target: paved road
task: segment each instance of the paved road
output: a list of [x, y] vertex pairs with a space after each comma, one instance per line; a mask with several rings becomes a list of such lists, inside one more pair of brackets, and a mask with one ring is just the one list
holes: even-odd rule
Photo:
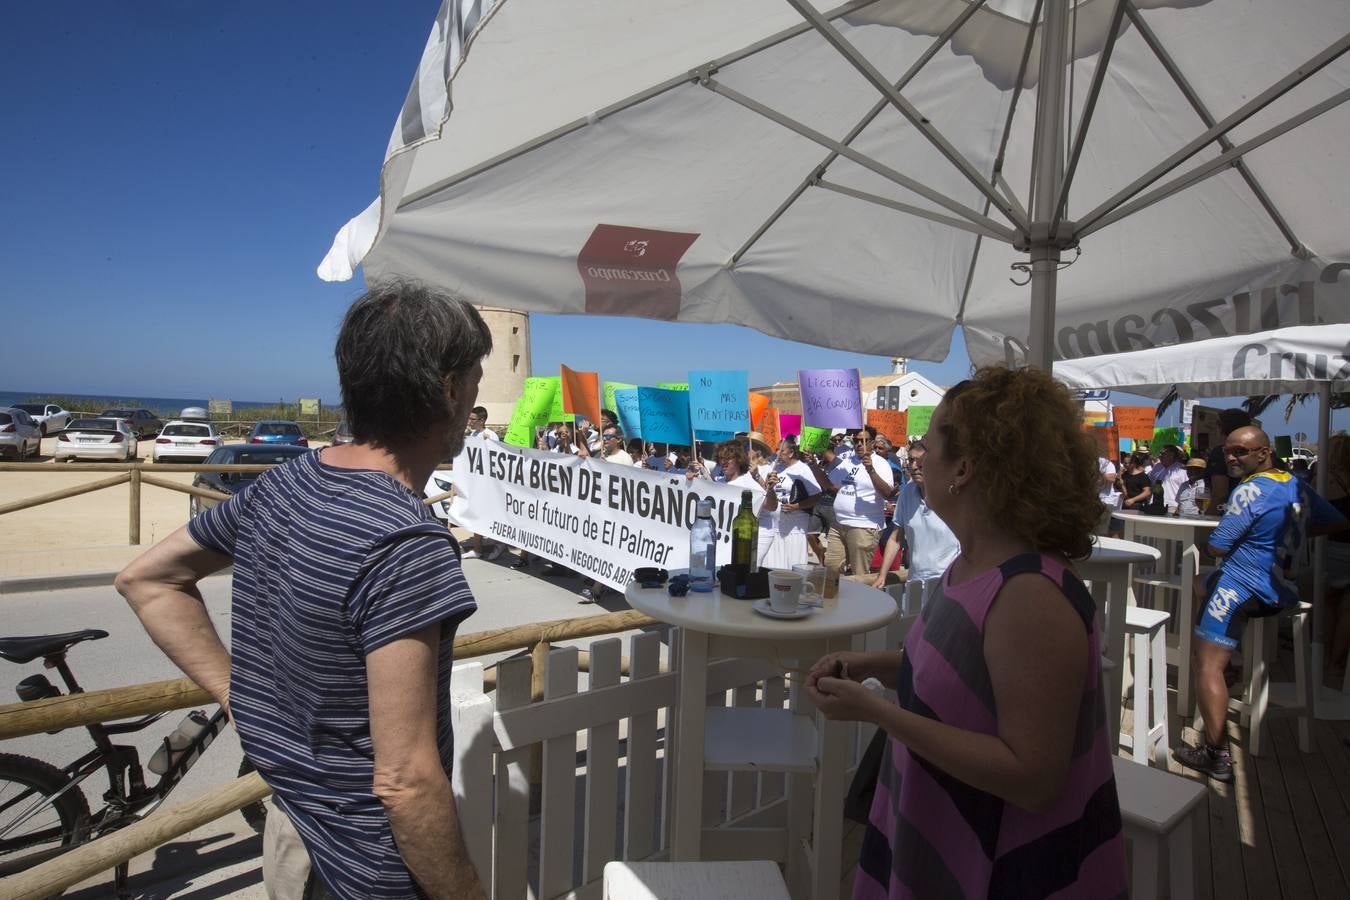
[[[150, 641], [120, 597], [109, 587], [0, 596], [0, 635], [31, 635], [100, 627], [111, 634], [108, 639], [82, 644], [72, 650], [69, 658], [76, 677], [87, 690], [176, 678], [181, 674]], [[261, 843], [238, 814], [232, 814], [132, 861], [132, 896], [144, 898], [265, 898], [261, 877]], [[481, 560], [468, 560], [464, 567], [479, 604], [479, 611], [460, 628], [463, 633], [628, 608], [623, 599], [610, 592], [598, 605], [579, 605], [576, 593], [583, 583], [577, 578], [547, 579]], [[165, 803], [170, 807], [184, 803], [234, 778], [242, 757], [236, 735], [227, 728]], [[91, 747], [84, 731], [71, 730], [55, 735], [35, 735], [2, 743], [0, 751], [33, 756], [59, 765], [77, 758]], [[222, 638], [228, 643], [230, 578], [218, 577], [203, 581], [202, 590], [211, 618]], [[183, 714], [173, 712], [139, 736], [127, 736], [146, 759]], [[0, 696], [9, 696], [10, 687], [29, 674], [43, 671], [40, 662], [20, 666], [0, 661]], [[65, 896], [79, 898], [107, 897], [111, 887], [111, 873], [74, 887]], [[107, 783], [96, 775], [83, 785], [92, 805], [97, 802]]]

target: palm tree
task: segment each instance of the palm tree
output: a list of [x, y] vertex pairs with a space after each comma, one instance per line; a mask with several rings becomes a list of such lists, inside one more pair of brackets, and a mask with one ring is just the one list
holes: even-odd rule
[[[1253, 417], [1258, 416], [1267, 409], [1278, 399], [1279, 395], [1249, 396], [1241, 405]], [[1297, 406], [1316, 396], [1310, 393], [1291, 394], [1284, 410], [1284, 420], [1288, 422]], [[1350, 394], [1344, 393], [1332, 393], [1330, 405], [1332, 409], [1340, 409], [1350, 407]]]

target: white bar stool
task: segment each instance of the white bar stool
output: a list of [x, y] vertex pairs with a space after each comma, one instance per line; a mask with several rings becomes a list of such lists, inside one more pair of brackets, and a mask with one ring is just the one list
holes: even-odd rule
[[1161, 855], [1166, 851], [1169, 895], [1173, 900], [1192, 900], [1194, 892], [1193, 834], [1195, 811], [1207, 794], [1207, 788], [1204, 784], [1119, 757], [1113, 757], [1113, 765], [1125, 836], [1131, 852], [1131, 873], [1130, 896], [1136, 900], [1151, 900], [1158, 897]]
[[[1310, 753], [1314, 678], [1311, 668], [1311, 603], [1301, 602], [1275, 615], [1250, 619], [1243, 640], [1243, 669], [1246, 685], [1240, 697], [1229, 698], [1229, 711], [1239, 713], [1241, 724], [1249, 729], [1248, 752], [1253, 756], [1261, 755], [1265, 748], [1265, 719], [1271, 715], [1298, 715], [1299, 750]], [[1270, 665], [1276, 655], [1280, 619], [1287, 619], [1291, 622], [1294, 646], [1295, 678], [1292, 695], [1271, 708]], [[1203, 719], [1197, 707], [1194, 719], [1196, 730], [1203, 733]]]
[[1125, 632], [1133, 642], [1132, 670], [1133, 674], [1133, 734], [1120, 736], [1120, 744], [1131, 750], [1134, 762], [1148, 765], [1152, 749], [1155, 765], [1167, 769], [1167, 752], [1169, 748], [1166, 626], [1172, 615], [1165, 611], [1131, 606], [1126, 612]]

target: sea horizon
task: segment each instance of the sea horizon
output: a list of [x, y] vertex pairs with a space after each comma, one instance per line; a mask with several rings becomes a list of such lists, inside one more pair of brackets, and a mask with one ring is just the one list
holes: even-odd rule
[[[160, 415], [169, 414], [176, 417], [184, 407], [196, 406], [206, 408], [207, 398], [159, 397], [141, 396], [134, 393], [120, 394], [105, 394], [63, 391], [0, 391], [0, 407], [11, 406], [17, 403], [44, 402], [54, 398], [65, 400], [88, 401], [88, 407], [78, 411], [92, 411], [95, 407], [99, 409], [127, 405], [148, 409]], [[295, 403], [297, 398], [282, 398], [271, 400], [235, 399], [227, 395], [211, 398], [219, 400], [229, 399], [235, 408], [270, 407], [278, 404]], [[323, 404], [324, 408], [337, 408], [340, 404], [331, 404], [325, 400]]]

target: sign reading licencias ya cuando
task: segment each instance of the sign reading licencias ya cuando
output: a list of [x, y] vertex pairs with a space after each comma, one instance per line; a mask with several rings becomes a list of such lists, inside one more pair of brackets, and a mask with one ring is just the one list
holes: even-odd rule
[[449, 511], [450, 518], [465, 528], [556, 562], [622, 591], [636, 568], [650, 566], [674, 569], [687, 568], [689, 535], [699, 499], [712, 497], [723, 558], [729, 557], [730, 527], [739, 506], [740, 490], [700, 479], [688, 483], [685, 478], [571, 455], [544, 452], [470, 438], [454, 463], [453, 480], [457, 494]]

